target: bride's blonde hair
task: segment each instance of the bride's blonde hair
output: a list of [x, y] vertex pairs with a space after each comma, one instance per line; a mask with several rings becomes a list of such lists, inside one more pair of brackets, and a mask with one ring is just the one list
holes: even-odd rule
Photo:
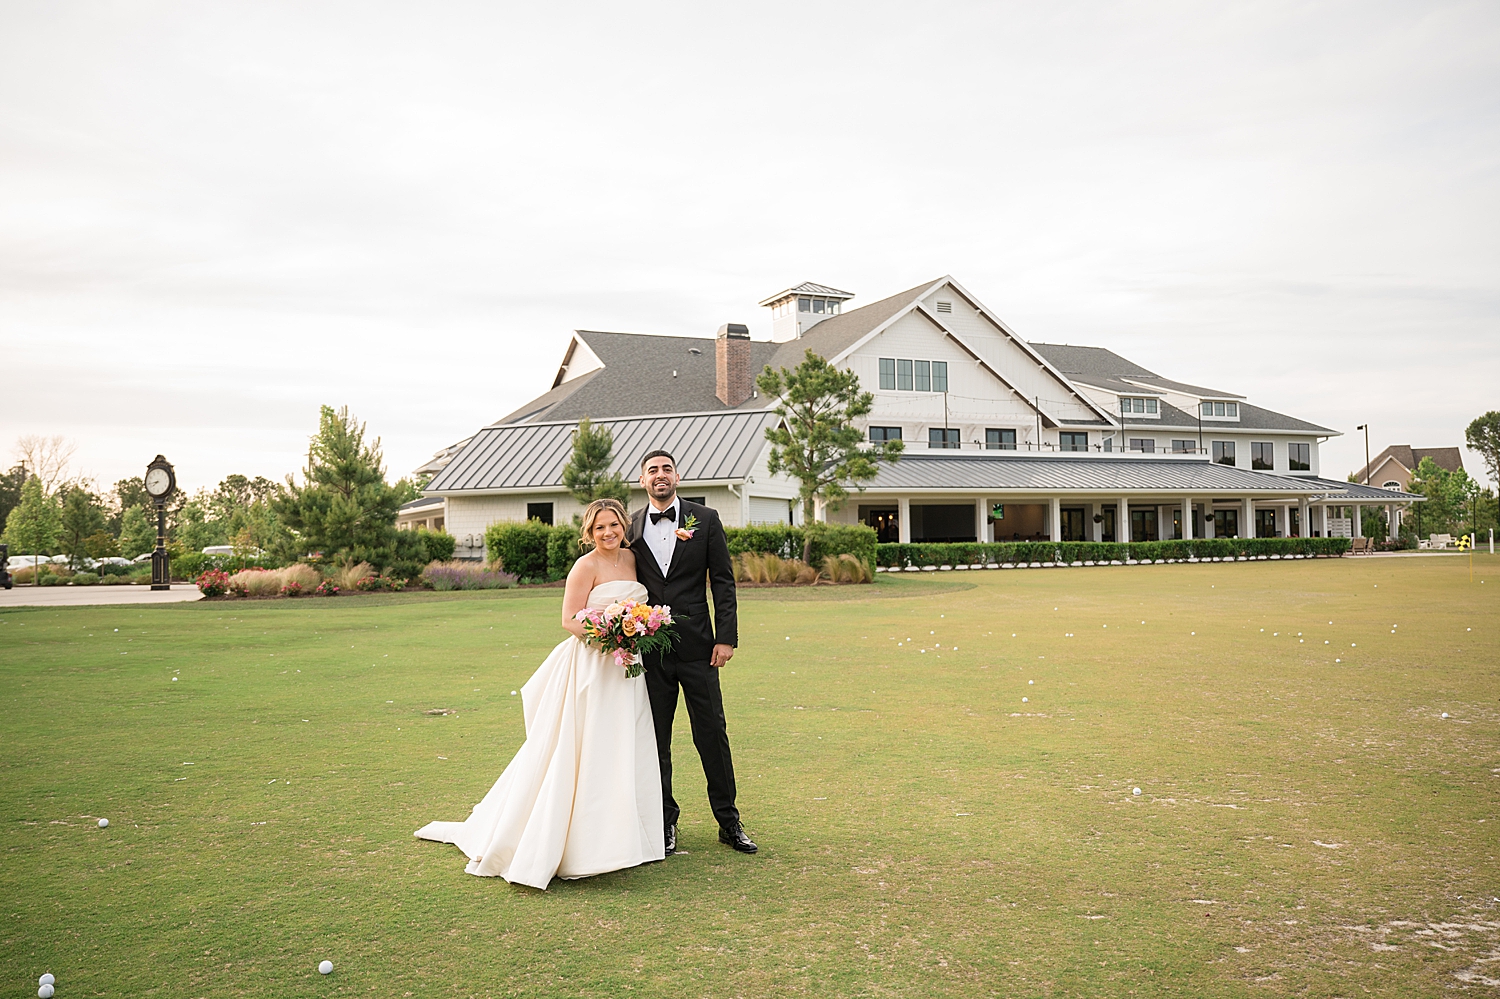
[[586, 548], [594, 546], [592, 533], [595, 521], [601, 512], [608, 510], [616, 514], [623, 530], [628, 532], [629, 516], [624, 505], [619, 500], [612, 498], [602, 498], [591, 502], [585, 509], [581, 523], [580, 544]]

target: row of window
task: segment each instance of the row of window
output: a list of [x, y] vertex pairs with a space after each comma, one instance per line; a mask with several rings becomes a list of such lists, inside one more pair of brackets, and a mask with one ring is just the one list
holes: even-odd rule
[[[986, 428], [985, 433], [985, 448], [991, 450], [1016, 450], [1016, 430], [1007, 428]], [[1251, 469], [1271, 471], [1275, 469], [1274, 444], [1270, 442], [1251, 442]], [[960, 448], [960, 431], [956, 428], [933, 428], [928, 429], [928, 447]], [[1288, 469], [1292, 471], [1310, 471], [1310, 443], [1288, 443]], [[1059, 451], [1088, 452], [1088, 433], [1062, 431], [1059, 435]], [[1236, 441], [1211, 441], [1212, 462], [1229, 465], [1236, 465]], [[868, 432], [871, 443], [903, 440], [902, 428], [898, 426], [870, 426]], [[1129, 438], [1129, 451], [1148, 453], [1156, 453], [1156, 440], [1152, 438]], [[1199, 447], [1194, 439], [1172, 439], [1170, 451], [1174, 453], [1195, 453]], [[1106, 438], [1102, 446], [1105, 451], [1113, 450], [1113, 438]]]
[[935, 361], [889, 358], [879, 358], [879, 388], [885, 390], [932, 392], [948, 392], [948, 366], [946, 361]]
[[1238, 406], [1236, 402], [1205, 402], [1201, 403], [1201, 415], [1211, 417], [1215, 416], [1219, 417], [1238, 418]]
[[1140, 413], [1149, 414], [1158, 414], [1158, 400], [1154, 398], [1134, 397], [1125, 397], [1121, 396], [1120, 401], [1122, 414]]
[[[985, 432], [985, 445], [988, 450], [1016, 450], [1016, 430], [1007, 428], [988, 428]], [[943, 428], [933, 427], [928, 430], [928, 441], [929, 447], [957, 449], [961, 446], [960, 433], [959, 428]], [[870, 442], [898, 441], [903, 439], [901, 427], [871, 426], [868, 432]]]

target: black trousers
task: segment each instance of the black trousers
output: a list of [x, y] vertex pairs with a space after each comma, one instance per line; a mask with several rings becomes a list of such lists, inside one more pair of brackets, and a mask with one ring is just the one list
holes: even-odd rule
[[720, 826], [727, 828], [739, 824], [739, 814], [735, 806], [736, 788], [718, 672], [708, 661], [682, 662], [667, 655], [658, 666], [647, 669], [645, 676], [653, 716], [663, 791], [664, 821], [668, 826], [677, 823], [681, 811], [672, 793], [672, 730], [680, 689], [686, 704], [694, 743], [700, 757], [707, 782], [707, 794], [712, 811]]

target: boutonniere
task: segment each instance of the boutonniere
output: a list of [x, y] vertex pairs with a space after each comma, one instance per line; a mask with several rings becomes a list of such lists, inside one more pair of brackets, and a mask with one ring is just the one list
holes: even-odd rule
[[674, 530], [675, 537], [682, 541], [690, 540], [694, 535], [698, 525], [697, 519], [695, 515], [689, 514], [685, 519], [682, 526]]

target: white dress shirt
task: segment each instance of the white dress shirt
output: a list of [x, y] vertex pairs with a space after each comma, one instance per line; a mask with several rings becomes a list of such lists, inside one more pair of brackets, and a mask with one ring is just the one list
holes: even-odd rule
[[664, 577], [666, 576], [674, 553], [677, 540], [674, 531], [681, 526], [682, 516], [679, 497], [674, 496], [673, 503], [667, 508], [673, 510], [675, 520], [670, 520], [664, 517], [653, 523], [651, 514], [659, 511], [648, 502], [642, 530], [642, 536], [656, 559]]

